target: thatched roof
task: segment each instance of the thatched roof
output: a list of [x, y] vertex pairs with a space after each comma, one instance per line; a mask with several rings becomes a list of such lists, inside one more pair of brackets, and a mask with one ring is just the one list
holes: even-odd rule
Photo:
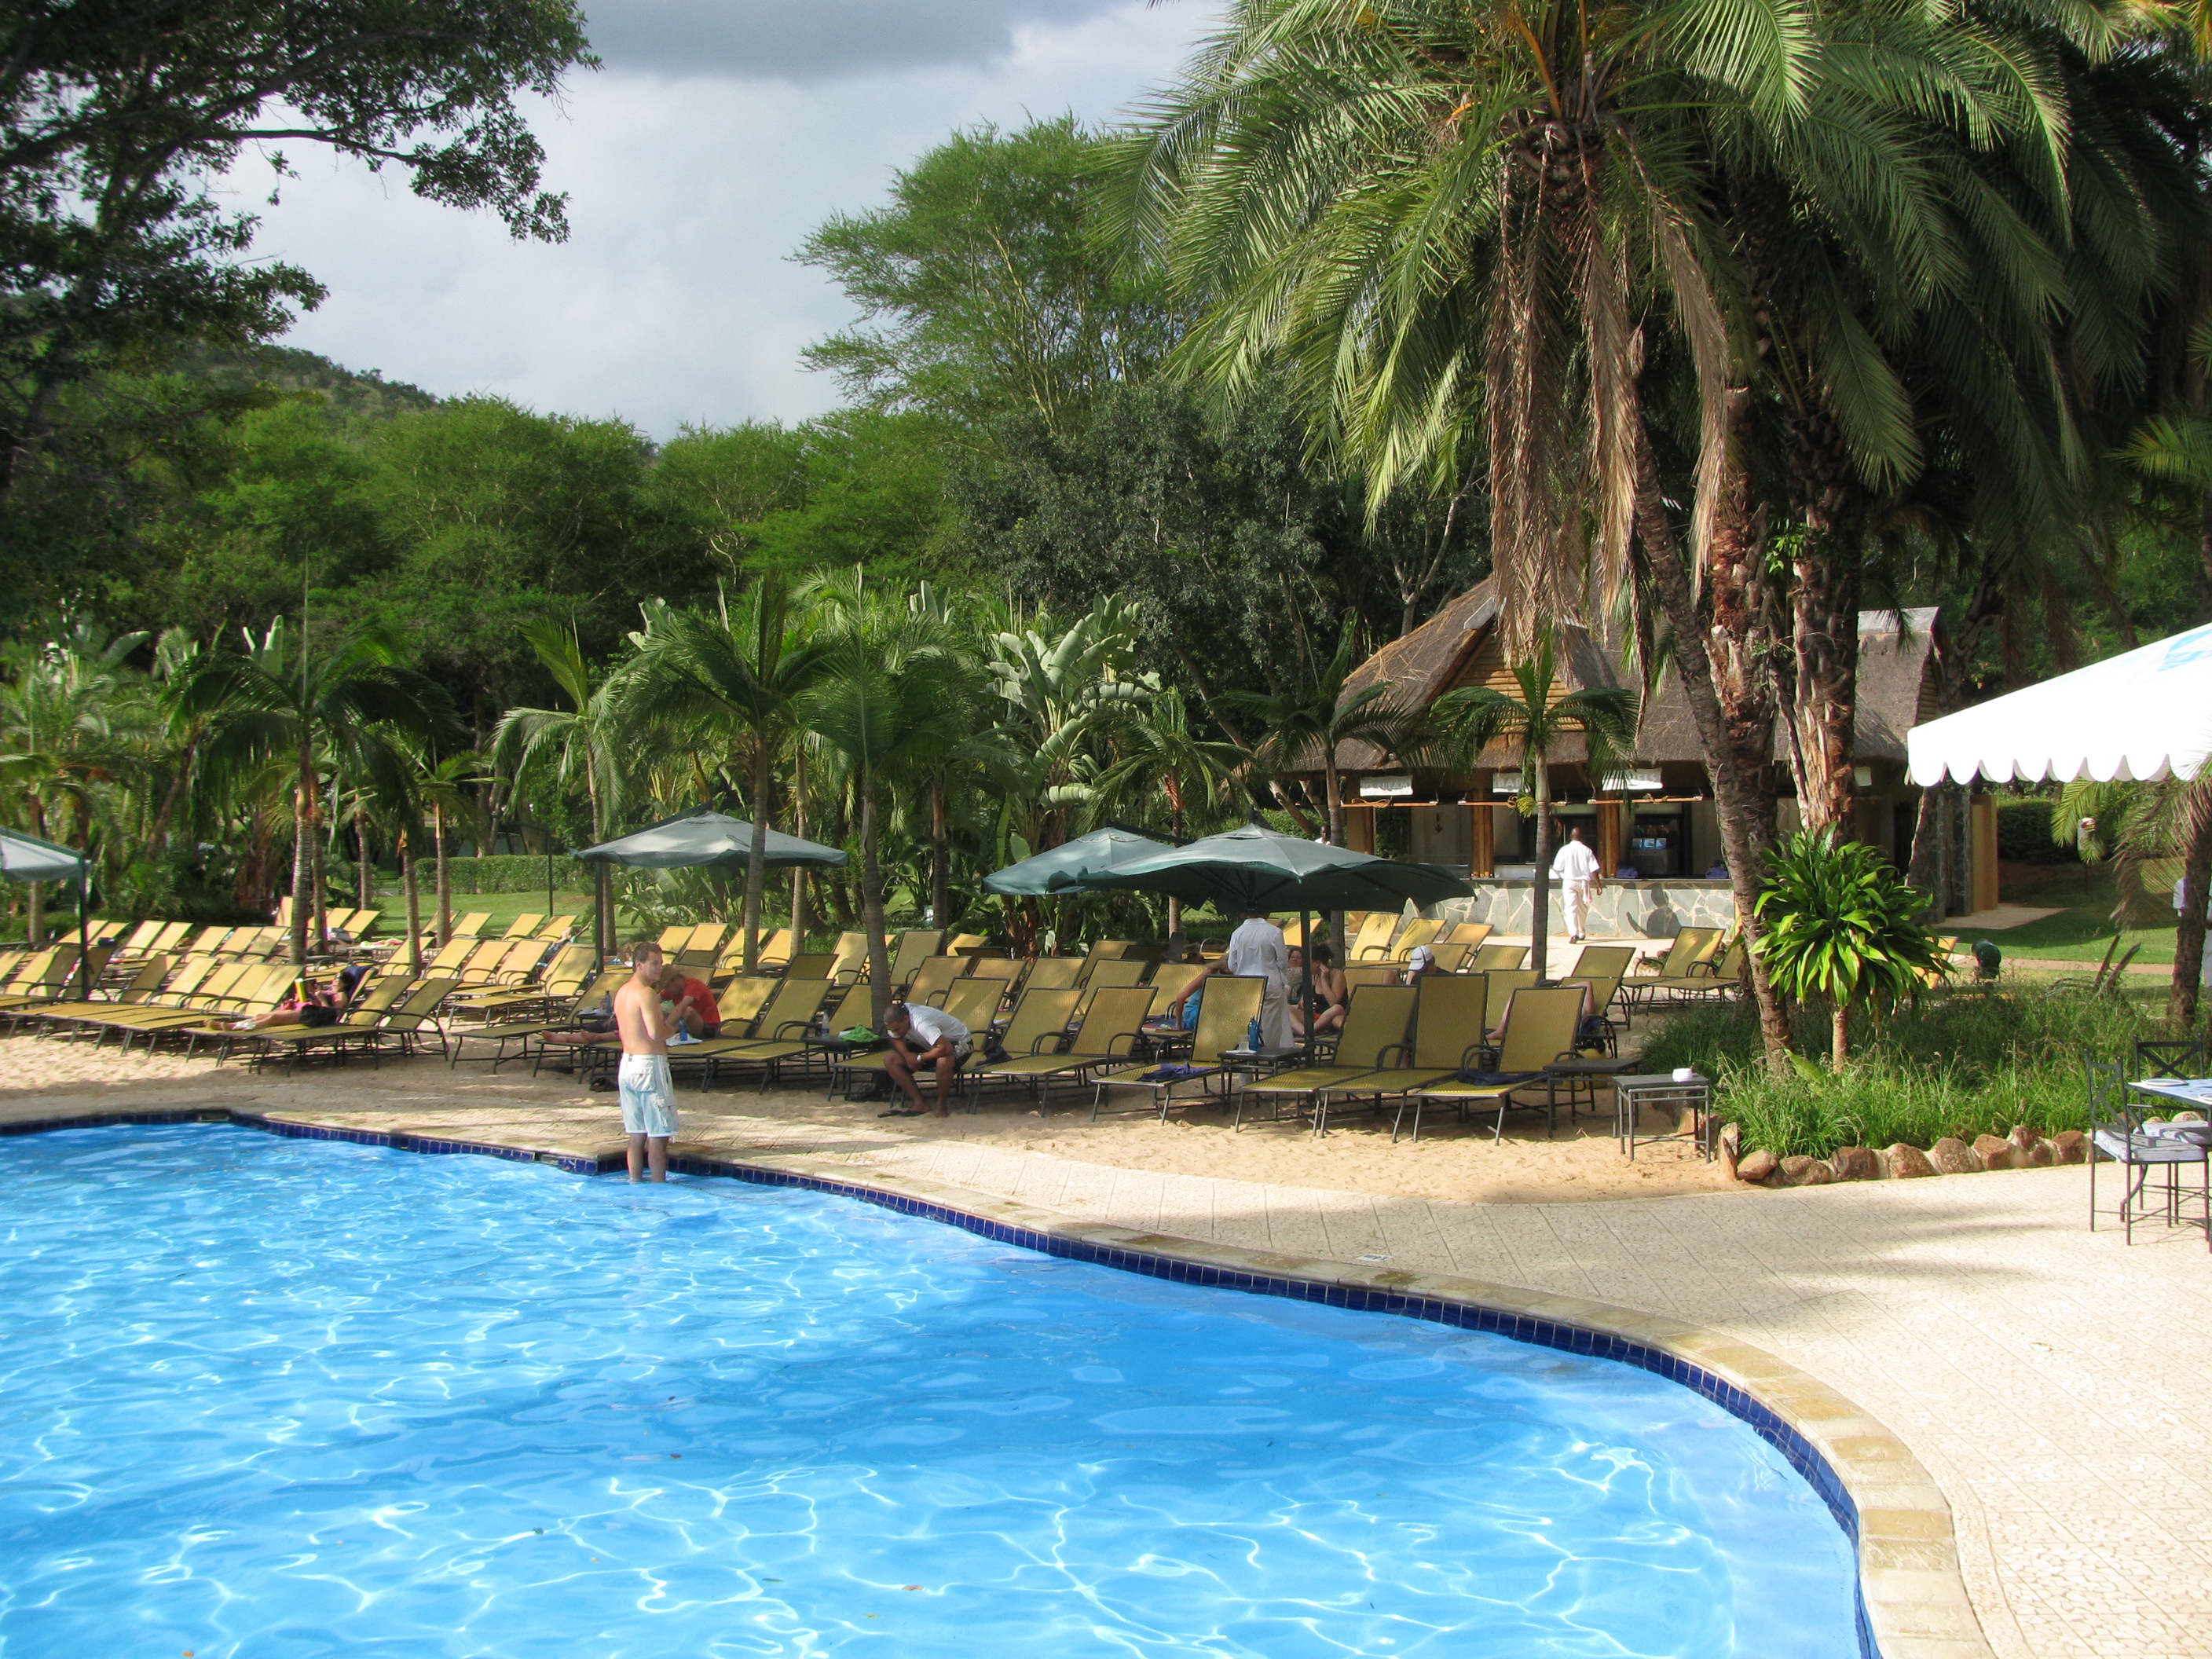
[[[1423, 625], [1382, 648], [1355, 670], [1346, 684], [1347, 696], [1382, 683], [1411, 708], [1425, 708], [1456, 687], [1494, 680], [1504, 664], [1495, 582], [1486, 580], [1449, 601]], [[1859, 673], [1855, 760], [1904, 760], [1905, 732], [1925, 715], [1936, 611], [1930, 607], [1859, 613]], [[1704, 763], [1704, 753], [1680, 678], [1668, 674], [1645, 705], [1632, 759], [1645, 765]], [[1559, 629], [1561, 692], [1636, 683], [1627, 656], [1578, 624], [1565, 624]], [[1396, 769], [1397, 763], [1370, 744], [1354, 741], [1339, 747], [1339, 765], [1348, 773]], [[1570, 743], [1555, 758], [1570, 763], [1581, 758], [1579, 744]]]

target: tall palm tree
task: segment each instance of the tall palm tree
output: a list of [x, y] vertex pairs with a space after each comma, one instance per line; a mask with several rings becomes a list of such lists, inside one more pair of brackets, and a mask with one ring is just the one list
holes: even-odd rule
[[955, 742], [963, 732], [958, 705], [971, 681], [958, 657], [902, 613], [872, 605], [840, 618], [823, 635], [820, 672], [799, 700], [799, 714], [811, 732], [843, 757], [851, 769], [856, 832], [860, 851], [861, 924], [867, 939], [874, 1017], [878, 1028], [891, 996], [883, 862], [884, 792], [889, 786], [911, 779], [921, 760]]
[[[1201, 737], [1192, 726], [1187, 705], [1179, 691], [1168, 688], [1146, 702], [1121, 713], [1113, 724], [1109, 741], [1116, 758], [1097, 779], [1101, 805], [1127, 802], [1137, 807], [1133, 816], [1152, 822], [1154, 804], [1164, 808], [1168, 829], [1177, 840], [1185, 838], [1194, 810], [1204, 818], [1213, 816], [1207, 809], [1225, 805], [1247, 758], [1234, 744]], [[1167, 902], [1167, 926], [1170, 935], [1182, 931], [1182, 901], [1170, 897]]]
[[1350, 690], [1348, 684], [1364, 656], [1352, 615], [1346, 614], [1332, 655], [1323, 662], [1305, 652], [1303, 677], [1291, 687], [1270, 693], [1230, 693], [1229, 700], [1255, 715], [1261, 732], [1254, 757], [1261, 770], [1279, 777], [1318, 769], [1323, 776], [1325, 822], [1331, 842], [1344, 845], [1345, 824], [1340, 750], [1343, 744], [1363, 742], [1393, 755], [1414, 739], [1421, 729], [1418, 713], [1386, 681]]
[[1488, 686], [1462, 687], [1440, 697], [1431, 709], [1440, 745], [1457, 769], [1471, 769], [1492, 744], [1504, 743], [1522, 775], [1522, 794], [1534, 800], [1535, 841], [1532, 887], [1532, 942], [1530, 964], [1541, 980], [1547, 968], [1548, 880], [1553, 851], [1552, 757], [1571, 736], [1580, 736], [1584, 748], [1583, 769], [1594, 789], [1620, 769], [1634, 744], [1639, 703], [1637, 693], [1626, 688], [1592, 687], [1560, 694], [1556, 632], [1548, 627], [1540, 629], [1528, 653], [1509, 664], [1518, 695]]
[[427, 809], [433, 850], [436, 939], [441, 947], [451, 940], [453, 913], [449, 831], [468, 834], [481, 842], [489, 836], [489, 823], [477, 788], [488, 779], [486, 755], [470, 749], [440, 755], [420, 747], [410, 750], [411, 804], [416, 817]]
[[[713, 611], [649, 609], [645, 630], [632, 636], [635, 652], [617, 678], [612, 696], [623, 717], [637, 729], [653, 729], [677, 741], [727, 755], [747, 778], [750, 814], [763, 832], [770, 825], [778, 763], [798, 739], [801, 697], [823, 670], [823, 651], [793, 628], [790, 592], [781, 579], [767, 574], [733, 605], [724, 593]], [[758, 968], [766, 845], [765, 834], [756, 834], [747, 862], [743, 915], [744, 960], [748, 969]]]
[[[1135, 245], [1162, 247], [1187, 292], [1212, 306], [1182, 349], [1185, 367], [1232, 391], [1285, 368], [1381, 498], [1402, 479], [1455, 491], [1480, 453], [1488, 468], [1492, 555], [1510, 630], [1525, 647], [1540, 621], [1587, 615], [1591, 591], [1610, 599], [1633, 564], [1658, 600], [1707, 762], [1741, 917], [1754, 930], [1761, 781], [1732, 735], [1708, 642], [1712, 622], [1741, 629], [1753, 613], [1715, 607], [1694, 563], [1743, 536], [1741, 404], [1756, 360], [1742, 324], [1744, 286], [1728, 226], [1714, 212], [1723, 167], [1778, 178], [1800, 212], [1920, 241], [1923, 282], [1943, 276], [1954, 252], [1924, 232], [1927, 181], [1917, 137], [1939, 120], [1979, 136], [2056, 137], [2063, 118], [2039, 99], [2045, 64], [2002, 27], [1959, 27], [1948, 14], [1850, 4], [1819, 14], [1786, 0], [1721, 8], [1687, 0], [1237, 0], [1224, 27], [1120, 151], [1109, 222]], [[1645, 377], [1688, 364], [1692, 490], [1662, 474], [1669, 444], [1646, 408]], [[1753, 982], [1771, 1066], [1786, 1066], [1787, 1023], [1756, 966]], [[1692, 499], [1686, 545], [1669, 503]]]
[[[518, 706], [507, 711], [494, 731], [492, 764], [518, 781], [535, 767], [549, 767], [555, 787], [568, 791], [580, 785], [586, 797], [594, 843], [609, 839], [611, 816], [625, 797], [628, 769], [624, 758], [625, 722], [617, 708], [608, 680], [596, 681], [574, 630], [541, 619], [525, 625], [521, 632], [569, 705], [565, 709]], [[616, 948], [610, 866], [594, 860], [595, 904], [594, 941], [600, 961]]]
[[289, 765], [295, 842], [291, 949], [296, 964], [307, 961], [311, 917], [324, 914], [313, 854], [322, 824], [322, 757], [326, 754], [394, 794], [403, 793], [400, 735], [433, 738], [454, 727], [450, 704], [440, 685], [402, 663], [398, 645], [386, 632], [374, 628], [350, 629], [317, 651], [280, 617], [261, 637], [246, 636], [240, 649], [213, 651], [198, 661], [175, 695], [180, 716], [206, 721], [205, 761], [218, 774], [283, 757]]

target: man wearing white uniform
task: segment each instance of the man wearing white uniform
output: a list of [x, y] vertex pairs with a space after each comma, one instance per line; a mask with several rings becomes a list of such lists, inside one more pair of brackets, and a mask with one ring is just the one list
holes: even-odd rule
[[1568, 841], [1561, 846], [1552, 864], [1550, 875], [1561, 882], [1565, 919], [1570, 942], [1578, 943], [1583, 940], [1590, 904], [1602, 885], [1599, 861], [1589, 848], [1583, 842], [1579, 827], [1570, 830]]
[[1240, 924], [1229, 939], [1219, 971], [1229, 975], [1263, 978], [1267, 984], [1259, 1016], [1263, 1048], [1285, 1050], [1293, 1045], [1289, 1003], [1292, 991], [1288, 947], [1282, 930], [1262, 913], [1252, 913]]

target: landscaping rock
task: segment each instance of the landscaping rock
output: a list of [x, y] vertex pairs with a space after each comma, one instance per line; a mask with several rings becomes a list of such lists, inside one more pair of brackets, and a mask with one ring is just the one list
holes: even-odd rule
[[2057, 1163], [2066, 1164], [2083, 1163], [2086, 1154], [2087, 1139], [2083, 1131], [2067, 1130], [2060, 1132], [2047, 1141]]
[[1838, 1148], [1829, 1161], [1837, 1182], [1884, 1179], [1886, 1169], [1881, 1156], [1870, 1149], [1855, 1146]]
[[2043, 1138], [2039, 1132], [2027, 1125], [2015, 1125], [2008, 1138], [2015, 1150], [2024, 1154], [2035, 1146], [2043, 1142]]
[[1792, 1155], [1780, 1160], [1780, 1183], [1786, 1187], [1806, 1187], [1829, 1184], [1836, 1179], [1834, 1171], [1826, 1161], [1800, 1155]]
[[1741, 1158], [1736, 1166], [1736, 1178], [1746, 1182], [1757, 1183], [1765, 1182], [1775, 1174], [1778, 1166], [1778, 1160], [1771, 1152], [1763, 1149], [1756, 1149]]
[[1885, 1149], [1882, 1154], [1890, 1179], [1905, 1179], [1933, 1176], [1938, 1173], [1927, 1154], [1917, 1148], [1904, 1143], [1894, 1143]]
[[2203, 1122], [2206, 1121], [2203, 1112], [2192, 1109], [2185, 1109], [2174, 1114], [2172, 1121], [2176, 1122]]
[[2021, 1161], [2012, 1142], [1984, 1133], [1977, 1137], [1973, 1146], [1973, 1151], [1981, 1157], [1984, 1168], [1990, 1170], [2003, 1170], [2020, 1167]]
[[1725, 1176], [1731, 1179], [1738, 1178], [1741, 1137], [1740, 1126], [1732, 1121], [1723, 1126], [1717, 1139], [1718, 1154]]
[[1928, 1159], [1936, 1171], [1945, 1175], [1978, 1172], [1986, 1167], [1979, 1153], [1956, 1137], [1944, 1137], [1928, 1150]]

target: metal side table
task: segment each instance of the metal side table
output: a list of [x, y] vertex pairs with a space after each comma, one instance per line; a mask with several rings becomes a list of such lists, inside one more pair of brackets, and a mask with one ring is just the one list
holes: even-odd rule
[[[1615, 1136], [1627, 1157], [1633, 1159], [1637, 1145], [1686, 1138], [1692, 1139], [1708, 1161], [1717, 1157], [1719, 1121], [1711, 1109], [1711, 1081], [1699, 1073], [1682, 1081], [1669, 1074], [1620, 1075], [1613, 1079]], [[1638, 1131], [1639, 1116], [1646, 1107], [1671, 1112], [1674, 1127], [1662, 1133], [1643, 1133]]]

